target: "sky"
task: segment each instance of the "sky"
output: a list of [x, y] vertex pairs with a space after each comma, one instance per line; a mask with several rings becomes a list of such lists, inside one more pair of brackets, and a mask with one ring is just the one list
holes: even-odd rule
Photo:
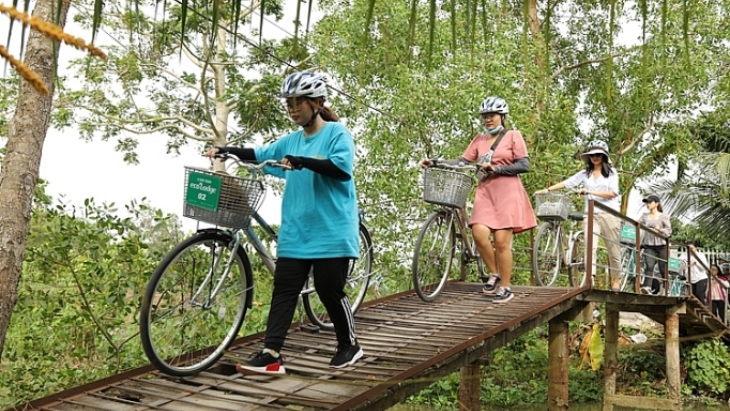
[[[81, 206], [86, 198], [93, 198], [97, 204], [114, 202], [123, 215], [124, 206], [133, 200], [140, 201], [144, 198], [149, 205], [168, 213], [180, 215], [184, 230], [195, 230], [196, 221], [182, 217], [184, 182], [184, 165], [207, 168], [210, 164], [193, 145], [181, 148], [181, 154], [176, 156], [166, 153], [164, 136], [140, 136], [138, 145], [139, 165], [125, 164], [121, 154], [114, 149], [115, 142], [106, 142], [99, 139], [89, 142], [82, 140], [74, 129], [56, 130], [50, 129], [44, 145], [39, 177], [48, 181], [47, 191], [53, 198], [70, 205]], [[264, 37], [275, 38], [287, 37], [293, 30], [294, 9], [290, 7], [282, 20], [274, 24], [264, 21]], [[275, 224], [279, 222], [280, 198], [269, 192], [259, 212], [270, 222]], [[642, 209], [640, 193], [634, 192], [630, 197], [628, 216], [637, 218]], [[70, 19], [66, 31], [89, 40], [90, 34], [84, 36], [84, 30], [74, 26]], [[65, 45], [61, 52], [62, 62], [78, 52]], [[7, 18], [0, 18], [0, 32], [7, 32]], [[17, 54], [17, 45], [11, 45], [10, 50]], [[315, 19], [322, 13], [315, 9]], [[20, 36], [16, 35], [13, 39], [18, 40]]]
[[[50, 128], [44, 144], [40, 168], [40, 177], [48, 182], [47, 193], [67, 205], [82, 206], [85, 200], [92, 197], [97, 205], [115, 203], [121, 215], [125, 214], [124, 206], [134, 200], [139, 202], [144, 198], [151, 207], [158, 208], [164, 212], [179, 215], [185, 230], [195, 230], [196, 221], [182, 217], [184, 189], [184, 166], [209, 168], [211, 162], [202, 156], [202, 151], [193, 144], [181, 148], [180, 156], [166, 153], [166, 136], [139, 136], [139, 145], [136, 151], [139, 157], [139, 164], [131, 165], [124, 162], [122, 153], [115, 151], [115, 142], [98, 139], [88, 142], [81, 139], [77, 131], [71, 128], [61, 131]], [[293, 33], [295, 9], [288, 7], [281, 21], [273, 23], [268, 19], [264, 21], [263, 32], [265, 38], [282, 38]], [[281, 198], [268, 192], [259, 213], [272, 224], [279, 224], [280, 218]], [[65, 31], [87, 41], [91, 39], [90, 33], [76, 26], [69, 17]], [[60, 52], [61, 66], [70, 59], [78, 57], [80, 52], [64, 44]], [[18, 55], [20, 32], [14, 36], [10, 49], [11, 54]], [[0, 33], [8, 31], [8, 18], [0, 15]], [[103, 31], [98, 34], [98, 45], [103, 49], [104, 41], [112, 41]], [[313, 19], [317, 19], [321, 14], [314, 4]], [[258, 29], [258, 13], [253, 19]], [[4, 141], [0, 140], [0, 145], [4, 145]]]

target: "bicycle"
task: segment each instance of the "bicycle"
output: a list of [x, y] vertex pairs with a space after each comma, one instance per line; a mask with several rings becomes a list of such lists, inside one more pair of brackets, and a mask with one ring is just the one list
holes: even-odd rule
[[[622, 248], [621, 257], [621, 275], [620, 290], [623, 292], [637, 292], [635, 287], [636, 271], [636, 250], [633, 248]], [[642, 251], [639, 252], [640, 258], [640, 265], [641, 263], [639, 285], [643, 284], [645, 275], [646, 262]]]
[[[585, 213], [571, 212], [572, 202], [569, 196], [558, 192], [535, 193], [536, 207], [536, 215], [542, 222], [539, 227], [533, 243], [532, 258], [532, 267], [533, 275], [538, 285], [543, 286], [551, 286], [555, 283], [562, 268], [566, 268], [569, 280], [570, 286], [583, 286], [586, 280], [585, 245], [583, 229], [577, 225], [584, 221]], [[567, 230], [564, 226], [565, 221], [570, 221]]]
[[428, 302], [433, 301], [442, 291], [449, 276], [458, 247], [461, 251], [460, 260], [461, 278], [465, 278], [467, 267], [475, 261], [480, 279], [485, 280], [483, 262], [473, 241], [467, 230], [467, 219], [465, 205], [473, 185], [473, 177], [461, 171], [474, 170], [474, 165], [462, 165], [454, 166], [441, 163], [424, 170], [424, 185], [423, 198], [426, 202], [442, 206], [431, 214], [423, 223], [416, 243], [412, 261], [412, 279], [415, 291], [422, 300]]
[[[254, 287], [251, 259], [244, 243], [248, 243], [261, 258], [264, 266], [273, 276], [276, 261], [252, 226], [252, 220], [257, 223], [264, 237], [274, 246], [277, 239], [276, 232], [257, 211], [263, 201], [266, 186], [262, 170], [266, 166], [286, 167], [280, 163], [268, 160], [257, 165], [233, 160], [250, 175], [243, 177], [219, 174], [208, 170], [186, 167], [184, 216], [215, 225], [215, 228], [202, 228], [172, 249], [156, 268], [147, 285], [140, 312], [140, 334], [144, 351], [151, 363], [164, 373], [175, 376], [189, 376], [206, 369], [214, 364], [237, 337], [247, 311], [253, 305]], [[359, 231], [360, 241], [360, 258], [351, 261], [346, 289], [354, 314], [364, 300], [371, 277], [373, 251], [371, 238], [360, 213]], [[317, 297], [311, 273], [300, 295], [300, 300], [308, 317], [315, 326], [309, 331], [332, 330], [333, 326], [326, 319], [322, 305]]]

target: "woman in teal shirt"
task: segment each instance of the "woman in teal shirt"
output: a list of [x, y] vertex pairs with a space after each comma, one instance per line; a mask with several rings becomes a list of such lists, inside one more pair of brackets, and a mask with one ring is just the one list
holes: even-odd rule
[[348, 129], [337, 121], [337, 116], [323, 104], [327, 95], [325, 79], [320, 73], [296, 72], [287, 77], [281, 86], [281, 97], [285, 99], [287, 111], [292, 121], [303, 128], [284, 136], [267, 146], [255, 149], [231, 147], [215, 147], [204, 154], [210, 158], [219, 153], [230, 153], [244, 160], [261, 162], [272, 158], [292, 167], [292, 172], [267, 166], [266, 172], [286, 179], [282, 202], [281, 224], [278, 237], [276, 266], [272, 298], [263, 350], [244, 363], [236, 366], [240, 373], [285, 373], [281, 350], [294, 315], [299, 295], [309, 272], [313, 268], [315, 288], [333, 323], [338, 343], [336, 352], [330, 363], [330, 368], [342, 368], [352, 364], [364, 355], [356, 340], [352, 310], [344, 290], [350, 260], [359, 256], [358, 218], [355, 186], [353, 177], [354, 141]]

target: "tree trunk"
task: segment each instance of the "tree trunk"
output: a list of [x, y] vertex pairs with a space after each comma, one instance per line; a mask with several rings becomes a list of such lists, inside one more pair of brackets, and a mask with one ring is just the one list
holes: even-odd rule
[[[13, 308], [17, 300], [18, 284], [21, 276], [34, 192], [37, 182], [41, 155], [51, 113], [57, 53], [54, 54], [54, 42], [35, 30], [30, 30], [25, 51], [25, 63], [38, 74], [48, 87], [51, 93], [47, 96], [42, 94], [26, 81], [21, 79], [19, 96], [15, 113], [8, 126], [8, 137], [5, 156], [0, 171], [0, 197], [2, 201], [0, 208], [0, 356], [1, 358]], [[38, 0], [32, 15], [46, 21], [55, 22], [62, 28], [65, 24], [69, 1]], [[62, 9], [59, 15], [57, 8], [62, 3]]]

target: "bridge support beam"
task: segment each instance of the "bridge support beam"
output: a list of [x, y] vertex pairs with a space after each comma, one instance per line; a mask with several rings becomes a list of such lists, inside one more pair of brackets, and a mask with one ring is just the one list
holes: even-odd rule
[[602, 411], [613, 411], [615, 406], [643, 409], [678, 410], [682, 409], [680, 390], [681, 386], [679, 336], [679, 312], [685, 309], [683, 305], [672, 306], [665, 310], [665, 333], [668, 399], [651, 398], [616, 395], [616, 376], [618, 361], [618, 332], [620, 305], [607, 303], [606, 310], [605, 342], [604, 349], [604, 395]]
[[480, 361], [478, 361], [465, 366], [460, 369], [459, 404], [459, 411], [478, 411], [481, 409], [480, 404], [481, 380], [481, 372]]
[[668, 400], [675, 404], [677, 409], [681, 409], [681, 397], [680, 393], [681, 385], [680, 357], [679, 334], [679, 316], [678, 312], [684, 306], [675, 306], [668, 308], [665, 317], [666, 360], [667, 362], [667, 391]]
[[569, 348], [569, 331], [567, 322], [563, 319], [559, 317], [549, 321], [548, 342], [548, 354], [549, 358], [548, 373], [548, 411], [567, 411], [569, 398], [568, 393]]
[[616, 375], [618, 363], [618, 353], [619, 313], [618, 308], [612, 304], [606, 304], [605, 338], [604, 353], [604, 388], [603, 411], [613, 411], [614, 402], [612, 400], [615, 395], [616, 389]]

